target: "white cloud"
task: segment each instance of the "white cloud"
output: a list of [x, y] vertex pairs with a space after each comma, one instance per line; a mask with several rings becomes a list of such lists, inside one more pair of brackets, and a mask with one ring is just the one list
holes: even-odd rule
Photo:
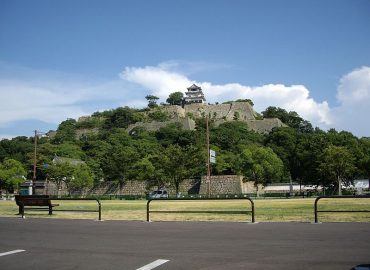
[[246, 86], [236, 83], [220, 85], [215, 85], [209, 82], [199, 82], [191, 80], [182, 74], [171, 70], [172, 65], [164, 65], [140, 67], [126, 67], [120, 76], [124, 79], [130, 82], [136, 83], [146, 88], [163, 100], [165, 100], [171, 92], [178, 91], [185, 91], [187, 87], [194, 83], [202, 87], [206, 96], [208, 102], [212, 103], [243, 98], [251, 98], [255, 104], [255, 109], [260, 112], [270, 106], [276, 106], [284, 108], [289, 111], [296, 111], [304, 118], [312, 121], [314, 125], [326, 126], [331, 124], [330, 115], [330, 109], [327, 102], [318, 103], [309, 97], [309, 91], [304, 85], [298, 85], [286, 86], [282, 84], [272, 84], [260, 86]]
[[363, 68], [356, 69], [342, 77], [337, 91], [337, 98], [340, 105], [332, 109], [332, 115], [334, 124], [337, 129], [350, 131], [359, 136], [365, 136], [369, 137], [370, 135], [369, 117], [370, 113], [370, 67], [361, 67]]
[[177, 91], [181, 91], [193, 83], [188, 78], [181, 74], [168, 70], [172, 65], [160, 65], [157, 67], [147, 66], [142, 68], [128, 67], [121, 73], [121, 77], [125, 80], [135, 83], [147, 88], [149, 90], [155, 95], [163, 99], [167, 97], [169, 93]]
[[[126, 67], [119, 78], [97, 82], [86, 83], [87, 80], [63, 74], [52, 74], [48, 72], [24, 70], [20, 72], [13, 67], [7, 74], [0, 72], [0, 132], [5, 135], [0, 137], [8, 137], [26, 134], [16, 132], [7, 128], [20, 121], [33, 120], [57, 124], [66, 119], [90, 114], [102, 108], [112, 109], [121, 106], [140, 108], [146, 105], [145, 95], [149, 94], [157, 95], [163, 102], [172, 91], [186, 91], [187, 87], [194, 83], [202, 87], [204, 91], [208, 102], [212, 103], [243, 98], [250, 98], [255, 104], [255, 109], [260, 112], [270, 106], [278, 106], [290, 111], [295, 111], [315, 125], [325, 129], [334, 127], [338, 130], [345, 130], [353, 132], [356, 136], [370, 136], [370, 128], [367, 123], [370, 110], [370, 67], [363, 67], [352, 71], [342, 77], [337, 90], [338, 107], [330, 108], [327, 102], [317, 102], [310, 95], [309, 89], [302, 85], [269, 84], [260, 86], [248, 86], [237, 83], [221, 84], [215, 84], [211, 82], [197, 81], [192, 80], [181, 71], [181, 63], [173, 61], [162, 63], [157, 66], [135, 67]], [[0, 71], [2, 67], [0, 62]]]
[[118, 75], [115, 79], [96, 82], [72, 75], [49, 71], [45, 71], [33, 70], [17, 66], [8, 65], [0, 62], [0, 131], [5, 134], [3, 137], [9, 137], [9, 134], [22, 135], [20, 126], [14, 123], [21, 121], [39, 121], [46, 123], [58, 125], [62, 121], [68, 118], [77, 118], [84, 115], [88, 115], [103, 107], [111, 109], [128, 104], [133, 100], [137, 100], [139, 95], [143, 97], [143, 102], [145, 102], [145, 94], [134, 85], [121, 80]]
[[65, 119], [65, 116], [74, 117], [84, 114], [83, 110], [77, 106], [72, 105], [82, 98], [82, 92], [58, 90], [54, 87], [36, 85], [23, 82], [13, 81], [8, 81], [0, 80], [0, 92], [1, 108], [0, 125], [15, 121], [29, 119], [37, 119], [46, 122], [57, 122]]

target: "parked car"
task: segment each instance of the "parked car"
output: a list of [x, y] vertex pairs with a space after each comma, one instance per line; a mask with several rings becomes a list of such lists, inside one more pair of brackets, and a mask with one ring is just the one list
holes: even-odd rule
[[153, 192], [149, 194], [149, 198], [151, 199], [162, 198], [168, 198], [168, 192], [165, 190], [156, 190], [158, 191], [153, 191]]

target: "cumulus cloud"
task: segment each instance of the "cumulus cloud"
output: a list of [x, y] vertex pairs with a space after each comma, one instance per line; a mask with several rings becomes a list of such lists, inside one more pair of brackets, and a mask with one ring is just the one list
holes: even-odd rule
[[316, 125], [327, 126], [331, 124], [330, 109], [327, 102], [317, 102], [309, 96], [309, 91], [304, 85], [294, 85], [288, 86], [281, 84], [271, 84], [259, 86], [247, 86], [236, 83], [225, 84], [221, 85], [213, 84], [210, 82], [200, 82], [191, 80], [186, 76], [178, 72], [171, 69], [171, 65], [160, 65], [156, 66], [136, 67], [128, 67], [121, 73], [121, 77], [126, 80], [140, 85], [145, 88], [149, 89], [153, 94], [165, 100], [171, 92], [178, 91], [185, 91], [187, 87], [194, 83], [202, 87], [206, 96], [208, 102], [212, 103], [243, 98], [249, 98], [253, 100], [256, 105], [255, 109], [260, 112], [270, 106], [276, 106], [281, 107], [289, 111], [297, 111], [302, 117], [311, 121]]
[[53, 71], [40, 71], [12, 65], [0, 62], [0, 128], [1, 138], [18, 135], [22, 135], [21, 126], [14, 124], [23, 121], [35, 121], [52, 124], [56, 127], [60, 122], [69, 118], [77, 118], [84, 115], [88, 115], [102, 108], [106, 108], [110, 109], [132, 103], [133, 100], [139, 100], [139, 95], [145, 101], [142, 89], [138, 90], [136, 86], [120, 79], [118, 74], [110, 80], [94, 81], [72, 74], [65, 74]]
[[359, 136], [365, 136], [370, 137], [369, 117], [370, 113], [370, 67], [364, 67], [358, 68], [345, 75], [340, 80], [337, 92], [337, 99], [340, 105], [332, 109], [332, 116], [335, 127], [340, 130], [348, 130]]
[[36, 119], [48, 122], [57, 122], [62, 120], [67, 115], [74, 117], [78, 116], [84, 113], [82, 109], [73, 105], [78, 100], [82, 98], [82, 92], [64, 91], [58, 91], [53, 87], [35, 85], [17, 81], [8, 81], [0, 80], [0, 91], [1, 109], [0, 126], [10, 122], [27, 119]]
[[[181, 71], [181, 63], [172, 61], [162, 63], [157, 66], [135, 67], [127, 67], [120, 73], [120, 77], [98, 82], [94, 82], [84, 79], [80, 79], [75, 76], [55, 75], [43, 72], [23, 70], [22, 73], [29, 76], [19, 77], [20, 71], [13, 68], [8, 72], [2, 72], [0, 62], [0, 133], [2, 138], [26, 134], [21, 132], [16, 133], [13, 128], [20, 121], [34, 120], [49, 123], [57, 124], [68, 118], [77, 118], [83, 115], [88, 115], [102, 108], [111, 109], [120, 106], [128, 106], [138, 108], [146, 107], [146, 102], [144, 98], [147, 94], [154, 94], [164, 102], [169, 94], [176, 91], [185, 92], [187, 87], [195, 83], [203, 88], [208, 102], [212, 103], [247, 98], [253, 100], [256, 111], [260, 112], [270, 106], [282, 107], [288, 111], [295, 111], [304, 118], [312, 122], [314, 126], [318, 126], [324, 129], [331, 128], [350, 131], [359, 136], [370, 136], [370, 128], [367, 124], [370, 111], [370, 67], [364, 67], [351, 71], [340, 79], [336, 94], [339, 106], [331, 107], [326, 101], [318, 102], [311, 97], [309, 89], [302, 85], [269, 84], [257, 86], [243, 85], [239, 83], [217, 84], [210, 82], [189, 79], [190, 73]], [[18, 77], [11, 76], [16, 73]]]

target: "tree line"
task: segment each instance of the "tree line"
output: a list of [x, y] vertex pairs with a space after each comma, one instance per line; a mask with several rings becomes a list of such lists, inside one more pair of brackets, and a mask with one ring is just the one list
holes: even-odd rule
[[[69, 118], [60, 124], [54, 137], [39, 137], [37, 149], [37, 179], [54, 181], [58, 186], [64, 181], [69, 189], [80, 189], [92, 186], [101, 182], [115, 182], [122, 186], [127, 180], [144, 180], [151, 187], [173, 186], [177, 191], [183, 179], [200, 177], [207, 174], [206, 118], [196, 119], [196, 130], [183, 130], [180, 124], [172, 123], [156, 131], [150, 131], [137, 127], [128, 133], [126, 129], [129, 125], [141, 121], [166, 121], [169, 117], [156, 105], [156, 97], [148, 96], [148, 107], [141, 110], [123, 107], [103, 112], [96, 112], [88, 120], [81, 122]], [[210, 147], [217, 152], [217, 163], [212, 165], [212, 175], [236, 174], [243, 175], [245, 180], [265, 185], [270, 183], [291, 182], [314, 185], [321, 185], [334, 192], [340, 192], [341, 184], [349, 184], [354, 178], [370, 178], [370, 138], [358, 138], [346, 130], [339, 132], [333, 129], [326, 131], [314, 127], [307, 121], [301, 118], [297, 113], [274, 107], [269, 107], [261, 113], [264, 118], [278, 117], [287, 127], [276, 128], [267, 134], [260, 134], [250, 130], [245, 122], [235, 120], [216, 126], [210, 117]], [[11, 139], [0, 140], [0, 184], [2, 189], [13, 191], [26, 179], [32, 179], [34, 147], [34, 138], [22, 136]], [[77, 166], [69, 162], [52, 162], [55, 156], [84, 161]], [[76, 135], [81, 128], [94, 128], [98, 131], [80, 136]], [[168, 103], [178, 104], [180, 96], [171, 94]]]

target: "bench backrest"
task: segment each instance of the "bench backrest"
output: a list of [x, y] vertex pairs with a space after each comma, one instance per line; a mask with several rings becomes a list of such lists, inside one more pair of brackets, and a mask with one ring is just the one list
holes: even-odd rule
[[49, 206], [51, 205], [51, 201], [49, 199], [49, 195], [17, 195], [15, 196], [16, 204], [19, 206], [21, 206], [21, 201], [24, 206]]

